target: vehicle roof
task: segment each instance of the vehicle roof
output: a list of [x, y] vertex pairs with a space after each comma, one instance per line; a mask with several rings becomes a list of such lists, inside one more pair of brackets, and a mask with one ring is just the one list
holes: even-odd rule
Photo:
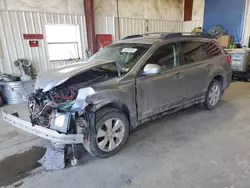
[[[120, 43], [130, 43], [147, 44], [153, 44], [157, 42], [171, 40], [176, 40], [176, 41], [185, 39], [186, 40], [194, 40], [207, 41], [215, 39], [212, 37], [196, 35], [191, 35], [175, 36], [175, 34], [179, 34], [180, 33], [169, 33], [170, 36], [172, 34], [174, 35], [169, 37], [170, 38], [164, 38], [164, 36], [163, 34], [153, 33], [153, 35], [145, 36], [139, 36], [133, 35], [136, 37], [132, 38], [134, 37], [127, 39], [123, 39], [116, 42], [115, 43], [115, 44]], [[167, 34], [165, 35], [166, 37], [169, 35]], [[132, 34], [131, 36], [133, 36]]]
[[122, 40], [117, 41], [116, 43], [138, 43], [143, 44], [141, 43], [146, 44], [153, 44], [159, 41], [164, 41], [158, 37], [160, 36], [156, 37], [157, 36], [148, 36], [146, 37], [141, 37], [128, 39]]

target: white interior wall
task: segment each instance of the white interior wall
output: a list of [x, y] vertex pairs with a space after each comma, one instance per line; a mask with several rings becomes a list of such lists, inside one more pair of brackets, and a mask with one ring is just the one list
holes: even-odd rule
[[197, 20], [202, 21], [203, 19], [204, 13], [204, 9], [205, 1], [203, 0], [193, 0], [193, 7], [192, 16], [192, 20], [199, 21]]
[[[122, 18], [131, 18], [144, 19], [161, 20], [178, 21], [182, 21], [183, 19], [183, 6], [184, 0], [160, 0], [162, 1], [156, 0], [119, 0], [119, 16]], [[97, 17], [116, 16], [117, 16], [117, 0], [95, 0], [94, 2], [95, 14]]]
[[247, 10], [246, 11], [245, 22], [243, 30], [243, 34], [242, 43], [244, 46], [248, 46], [250, 34], [250, 0], [247, 0], [246, 2], [246, 6]]
[[2, 10], [6, 9], [4, 0], [1, 0], [0, 3], [0, 10]]
[[84, 14], [83, 1], [84, 0], [0, 0], [0, 10], [8, 10], [25, 11], [40, 12], [53, 13], [72, 14]]

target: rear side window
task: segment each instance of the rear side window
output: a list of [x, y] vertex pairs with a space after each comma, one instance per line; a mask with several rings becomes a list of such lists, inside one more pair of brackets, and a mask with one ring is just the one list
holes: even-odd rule
[[204, 48], [207, 54], [209, 54], [210, 57], [214, 57], [222, 54], [222, 52], [220, 48], [219, 49], [218, 45], [213, 42], [207, 42], [205, 43], [204, 44]]
[[209, 55], [205, 49], [204, 44], [205, 43], [193, 41], [192, 42], [186, 41], [188, 42], [182, 42], [183, 53], [185, 62], [185, 64], [195, 63], [195, 62], [204, 60], [210, 57], [209, 56]]
[[196, 62], [205, 60], [210, 58], [221, 54], [222, 53], [219, 47], [213, 42], [209, 42], [189, 41], [185, 41], [187, 42], [182, 42], [182, 46], [185, 63], [186, 64], [194, 63]]

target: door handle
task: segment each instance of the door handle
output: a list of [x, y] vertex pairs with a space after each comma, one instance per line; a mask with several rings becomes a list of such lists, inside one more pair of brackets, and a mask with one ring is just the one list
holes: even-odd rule
[[214, 65], [210, 64], [206, 66], [206, 70], [211, 70], [213, 66]]
[[174, 79], [182, 79], [184, 77], [184, 73], [180, 72], [174, 75]]

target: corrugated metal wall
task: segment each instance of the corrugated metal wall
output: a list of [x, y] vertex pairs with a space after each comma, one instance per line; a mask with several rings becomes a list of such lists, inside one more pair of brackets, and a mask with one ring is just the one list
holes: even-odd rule
[[[13, 74], [17, 76], [19, 75], [19, 71], [13, 66], [13, 62], [19, 58], [25, 58], [31, 60], [33, 65], [38, 72], [54, 67], [67, 64], [72, 62], [65, 61], [55, 62], [50, 62], [47, 48], [46, 41], [45, 24], [76, 24], [80, 26], [80, 35], [82, 56], [86, 60], [87, 39], [86, 34], [86, 30], [85, 17], [82, 15], [56, 14], [46, 13], [32, 12], [10, 11], [0, 11], [0, 40], [2, 44], [3, 51], [4, 57], [0, 59], [0, 70], [6, 73]], [[29, 41], [23, 39], [23, 34], [33, 34], [44, 34], [44, 40], [39, 40], [39, 47], [35, 48], [29, 48]]]
[[[126, 36], [140, 33], [144, 33], [161, 32], [182, 32], [183, 28], [183, 22], [179, 21], [156, 20], [137, 19], [131, 18], [130, 18], [119, 18], [120, 30], [120, 38], [122, 38]], [[116, 30], [116, 40], [120, 39], [119, 38], [119, 36], [118, 31], [119, 33], [118, 24], [118, 18], [115, 18]]]
[[[118, 40], [125, 37], [126, 36], [141, 33], [146, 33], [146, 23], [144, 19], [125, 18], [119, 18], [119, 21], [117, 17], [115, 22], [116, 24], [116, 40]], [[118, 24], [120, 25], [120, 29], [118, 29]]]
[[182, 32], [183, 28], [183, 22], [181, 21], [174, 21], [158, 20], [149, 20], [148, 23], [149, 28], [149, 32]]
[[[143, 19], [125, 18], [119, 18], [120, 28], [120, 38], [130, 35], [141, 33], [163, 32], [190, 32], [196, 27], [202, 27], [204, 21], [200, 20], [190, 21], [185, 22], [181, 21], [177, 21], [157, 20], [147, 20]], [[116, 40], [120, 39], [119, 38], [118, 31], [119, 33], [118, 26], [118, 20], [119, 19], [115, 18], [115, 25], [116, 23], [115, 30]]]
[[98, 16], [96, 16], [95, 19], [95, 28], [96, 34], [111, 34], [115, 35], [115, 18], [111, 16], [102, 17]]

